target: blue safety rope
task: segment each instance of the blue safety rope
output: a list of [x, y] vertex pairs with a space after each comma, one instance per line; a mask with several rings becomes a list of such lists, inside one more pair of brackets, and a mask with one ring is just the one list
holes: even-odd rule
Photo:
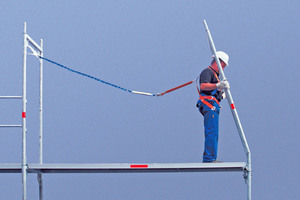
[[135, 91], [127, 89], [124, 88], [111, 83], [105, 81], [87, 74], [77, 71], [63, 65], [49, 59], [38, 55], [36, 54], [30, 54], [39, 58], [56, 65], [60, 67], [83, 76], [84, 76], [108, 85], [122, 90], [126, 92], [132, 93], [135, 94], [150, 96], [162, 96], [165, 94], [173, 91], [191, 84], [192, 83], [196, 81], [197, 80], [190, 81], [186, 83], [171, 89], [166, 91], [162, 93], [153, 94], [151, 93]]
[[84, 73], [77, 71], [63, 65], [51, 60], [44, 57], [38, 56], [40, 58], [44, 60], [54, 64], [60, 67], [68, 70], [74, 73], [76, 73], [83, 76], [87, 77], [100, 82], [116, 88], [120, 89], [124, 91], [129, 92], [131, 93], [132, 91], [128, 89], [123, 88], [114, 84], [110, 83], [100, 79]]

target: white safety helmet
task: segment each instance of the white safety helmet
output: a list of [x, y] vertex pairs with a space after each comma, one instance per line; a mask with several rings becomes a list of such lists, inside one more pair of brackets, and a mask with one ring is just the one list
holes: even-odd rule
[[[221, 51], [217, 51], [216, 53], [218, 58], [222, 60], [226, 65], [228, 65], [229, 57], [225, 52]], [[213, 57], [214, 59], [214, 54]]]

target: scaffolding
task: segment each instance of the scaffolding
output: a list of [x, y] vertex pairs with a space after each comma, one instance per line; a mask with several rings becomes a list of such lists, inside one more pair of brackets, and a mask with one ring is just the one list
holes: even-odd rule
[[[22, 96], [0, 96], [0, 99], [17, 99], [22, 100], [23, 105], [22, 110], [22, 125], [0, 125], [0, 128], [22, 128], [22, 163], [0, 163], [0, 173], [22, 173], [22, 199], [27, 200], [27, 174], [32, 173], [37, 174], [39, 189], [39, 200], [43, 200], [43, 181], [42, 174], [47, 173], [131, 173], [181, 172], [243, 172], [247, 187], [247, 200], [251, 200], [251, 154], [240, 122], [229, 90], [225, 91], [227, 95], [228, 102], [231, 107], [232, 112], [247, 158], [247, 162], [235, 162], [213, 163], [111, 163], [89, 164], [48, 164], [43, 163], [43, 59], [39, 59], [40, 71], [40, 77], [39, 126], [39, 163], [27, 163], [26, 141], [27, 129], [26, 125], [27, 85], [27, 71], [27, 55], [31, 54], [37, 57], [43, 57], [43, 40], [41, 39], [39, 46], [27, 33], [27, 26], [25, 21], [24, 26], [23, 69], [23, 89]], [[217, 58], [216, 52], [210, 33], [205, 20], [204, 23], [208, 36], [209, 42], [212, 52], [215, 56]], [[28, 47], [33, 53], [27, 53]], [[225, 78], [222, 70], [221, 79]], [[220, 63], [218, 63], [219, 69], [220, 67]]]

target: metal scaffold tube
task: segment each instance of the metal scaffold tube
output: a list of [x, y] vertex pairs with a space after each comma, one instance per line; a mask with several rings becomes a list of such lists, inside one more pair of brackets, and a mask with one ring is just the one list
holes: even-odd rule
[[[39, 142], [40, 146], [39, 159], [41, 165], [43, 162], [43, 145], [42, 147], [43, 141], [43, 59], [39, 59], [40, 65], [40, 131]], [[43, 49], [43, 41], [41, 38], [41, 49]], [[41, 51], [40, 54], [41, 57], [43, 57], [43, 51]]]
[[[230, 89], [225, 89], [226, 97], [230, 108], [239, 134], [247, 159], [247, 169], [245, 177], [247, 184], [247, 200], [251, 200], [251, 156], [250, 149], [247, 142], [241, 123], [231, 94]], [[219, 59], [217, 55], [216, 50], [211, 34], [207, 25], [206, 21], [204, 19], [204, 24], [207, 34], [211, 51], [214, 56], [218, 66], [221, 79], [222, 80], [226, 79], [225, 75], [222, 69]]]
[[[23, 111], [22, 115], [23, 119], [23, 151], [22, 149], [23, 155], [22, 154], [23, 160], [22, 164], [23, 182], [23, 200], [26, 200], [26, 174], [28, 170], [28, 167], [26, 155], [26, 135], [27, 131], [26, 126], [26, 105], [27, 101], [26, 96], [26, 63], [27, 51], [27, 47], [32, 51], [31, 55], [40, 56], [38, 57], [43, 57], [43, 41], [41, 38], [41, 44], [40, 46], [27, 34], [26, 29], [26, 21], [24, 24], [24, 45], [23, 74]], [[40, 83], [39, 106], [39, 164], [42, 165], [43, 163], [43, 60], [39, 58], [40, 72]], [[37, 178], [38, 178], [39, 188], [39, 199], [42, 200], [43, 196], [43, 192], [42, 175], [41, 173], [38, 173]]]
[[22, 99], [22, 96], [0, 96], [0, 99]]
[[[40, 65], [40, 128], [39, 145], [40, 149], [39, 156], [39, 160], [40, 164], [43, 164], [43, 59], [39, 59]], [[43, 181], [42, 174], [40, 173], [36, 176], [38, 176], [39, 190], [39, 200], [42, 200], [43, 198]], [[43, 41], [41, 38], [41, 50], [39, 53], [42, 58], [43, 56]]]
[[27, 192], [27, 167], [26, 148], [26, 134], [27, 130], [26, 123], [26, 106], [27, 102], [26, 91], [26, 69], [27, 49], [27, 44], [28, 46], [27, 37], [26, 22], [24, 22], [24, 40], [23, 59], [23, 101], [22, 120], [23, 133], [22, 136], [22, 174], [23, 196], [22, 194], [23, 200], [26, 200]]

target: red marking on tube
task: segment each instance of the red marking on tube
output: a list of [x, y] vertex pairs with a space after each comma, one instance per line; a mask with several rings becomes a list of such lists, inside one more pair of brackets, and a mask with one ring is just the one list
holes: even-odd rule
[[22, 112], [22, 118], [26, 118], [26, 112]]
[[235, 105], [233, 104], [231, 104], [231, 109], [235, 109]]
[[130, 165], [130, 168], [148, 168], [148, 165]]

